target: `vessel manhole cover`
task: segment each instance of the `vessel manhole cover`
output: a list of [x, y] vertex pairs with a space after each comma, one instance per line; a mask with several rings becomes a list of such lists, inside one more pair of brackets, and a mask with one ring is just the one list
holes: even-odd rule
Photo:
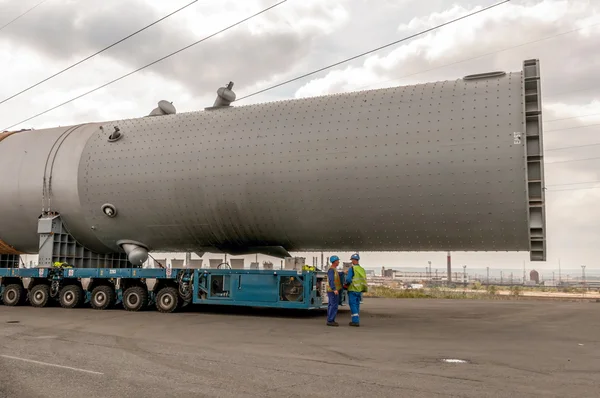
[[17, 324], [21, 322], [19, 321], [8, 321], [5, 323], [12, 324]]

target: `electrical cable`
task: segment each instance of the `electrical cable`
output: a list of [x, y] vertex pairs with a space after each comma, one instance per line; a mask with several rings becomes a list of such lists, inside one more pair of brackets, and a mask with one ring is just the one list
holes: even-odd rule
[[241, 97], [235, 100], [236, 102], [290, 83], [342, 64], [380, 50], [408, 40], [440, 28], [453, 23], [488, 10], [503, 4], [510, 2], [510, 0], [505, 0], [500, 2], [457, 18], [425, 30], [376, 48], [346, 59], [294, 78]]
[[61, 74], [86, 61], [117, 45], [126, 40], [145, 30], [169, 17], [190, 6], [199, 0], [195, 0], [159, 19], [152, 23], [123, 38], [112, 44], [81, 60], [58, 72], [21, 91], [11, 96], [0, 101], [0, 105], [10, 100], [51, 79]]
[[561, 150], [579, 148], [588, 147], [592, 146], [596, 146], [600, 145], [600, 143], [592, 143], [588, 144], [585, 144], [573, 146], [561, 147], [545, 149], [545, 151], [550, 151]]
[[85, 96], [110, 85], [142, 70], [189, 48], [209, 39], [242, 23], [266, 12], [288, 1], [287, 0], [283, 0], [256, 13], [222, 29], [191, 44], [171, 53], [152, 62], [135, 70], [95, 88], [73, 98], [53, 107], [3, 129], [1, 131], [5, 131], [13, 127], [33, 119], [49, 112]]
[[36, 8], [46, 2], [48, 0], [43, 0], [37, 4], [26, 11], [12, 20], [7, 23], [1, 27], [0, 26], [0, 31], [7, 27], [19, 19], [35, 9]]
[[557, 121], [568, 120], [572, 119], [588, 117], [592, 116], [596, 116], [600, 115], [600, 113], [596, 113], [592, 114], [589, 114], [577, 116], [568, 117], [562, 118], [558, 118], [554, 119], [544, 120], [544, 123], [548, 123]]
[[545, 190], [548, 192], [552, 192], [571, 191], [583, 190], [594, 189], [600, 189], [600, 186], [596, 187], [592, 187], [574, 188], [557, 189]]
[[593, 158], [574, 159], [558, 161], [548, 162], [543, 163], [546, 165], [550, 164], [567, 163], [579, 161], [596, 160], [600, 159], [600, 157], [591, 157]]
[[556, 129], [544, 130], [544, 133], [548, 133], [551, 132], [568, 130], [584, 128], [596, 126], [599, 126], [600, 124], [600, 123], [594, 123], [596, 124], [592, 124], [577, 126], [565, 128]]
[[554, 184], [546, 185], [546, 187], [553, 186], [559, 186], [572, 185], [585, 184], [589, 184], [600, 183], [600, 180], [595, 180], [597, 181], [578, 182], [566, 183], [558, 184]]

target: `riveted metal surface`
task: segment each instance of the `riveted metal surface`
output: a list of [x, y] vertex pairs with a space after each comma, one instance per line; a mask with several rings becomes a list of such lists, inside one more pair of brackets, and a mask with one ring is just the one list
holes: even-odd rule
[[[497, 77], [440, 82], [163, 116], [109, 122], [97, 129], [84, 148], [79, 167], [78, 187], [84, 214], [100, 240], [115, 250], [118, 239], [135, 239], [153, 250], [191, 251], [199, 247], [282, 246], [291, 251], [317, 249], [379, 251], [470, 250], [529, 250], [528, 205], [524, 141], [514, 138], [524, 130], [523, 74], [519, 72]], [[104, 203], [113, 203], [119, 214], [112, 219], [100, 211]], [[117, 143], [106, 140], [116, 125], [124, 135]]]

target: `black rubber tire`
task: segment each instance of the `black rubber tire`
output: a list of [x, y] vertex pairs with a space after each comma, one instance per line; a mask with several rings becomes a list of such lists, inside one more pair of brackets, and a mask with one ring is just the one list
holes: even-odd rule
[[176, 311], [180, 307], [179, 302], [184, 301], [179, 298], [179, 296], [177, 289], [170, 287], [163, 287], [158, 293], [156, 297], [156, 307], [159, 312], [164, 313], [171, 313]]
[[147, 290], [139, 286], [134, 286], [125, 290], [123, 294], [123, 306], [125, 310], [130, 311], [139, 311], [143, 309], [147, 306], [148, 302], [148, 294]]
[[109, 308], [114, 305], [116, 295], [112, 287], [103, 285], [93, 288], [90, 299], [90, 304], [93, 309], [100, 310], [104, 310]]
[[28, 296], [29, 300], [32, 307], [41, 308], [47, 305], [50, 298], [50, 286], [43, 284], [39, 284], [30, 289]]
[[2, 297], [3, 304], [7, 306], [16, 306], [24, 303], [26, 297], [24, 288], [18, 284], [11, 284], [6, 286], [3, 292]]
[[67, 285], [60, 290], [59, 295], [59, 300], [61, 307], [66, 308], [74, 308], [79, 307], [82, 303], [84, 298], [83, 294], [83, 290], [80, 286], [74, 285]]

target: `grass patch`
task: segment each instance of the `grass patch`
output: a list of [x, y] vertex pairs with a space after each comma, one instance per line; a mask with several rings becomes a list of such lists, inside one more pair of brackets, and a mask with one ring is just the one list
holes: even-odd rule
[[364, 294], [365, 297], [390, 298], [395, 298], [399, 299], [404, 298], [421, 298], [444, 299], [480, 299], [501, 298], [501, 296], [497, 296], [495, 288], [487, 291], [483, 290], [479, 293], [465, 292], [458, 290], [449, 290], [437, 287], [436, 288], [420, 289], [397, 289], [381, 286], [376, 286], [374, 287], [369, 287], [369, 292]]
[[413, 289], [409, 290], [397, 289], [381, 286], [377, 286], [375, 287], [369, 287], [369, 291], [363, 295], [366, 297], [395, 298], [427, 298], [429, 297], [424, 289]]

